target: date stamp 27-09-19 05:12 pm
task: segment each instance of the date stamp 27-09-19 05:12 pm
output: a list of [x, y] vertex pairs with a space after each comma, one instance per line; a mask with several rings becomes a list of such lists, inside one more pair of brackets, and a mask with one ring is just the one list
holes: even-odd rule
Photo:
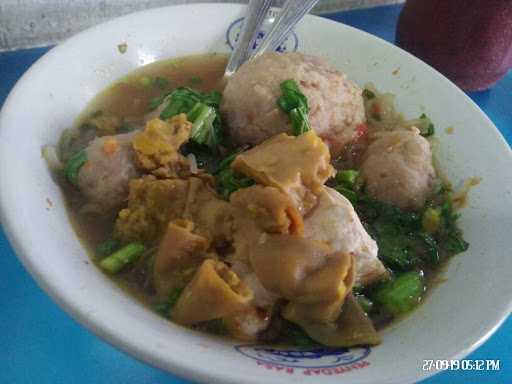
[[469, 359], [457, 360], [452, 360], [428, 359], [424, 359], [422, 365], [422, 370], [426, 371], [437, 370], [451, 370], [474, 371], [499, 371], [501, 367], [501, 361], [493, 359], [483, 359], [473, 360]]

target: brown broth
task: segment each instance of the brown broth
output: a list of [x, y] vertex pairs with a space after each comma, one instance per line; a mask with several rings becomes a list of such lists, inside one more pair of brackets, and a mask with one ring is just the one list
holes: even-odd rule
[[[221, 90], [223, 73], [227, 62], [227, 56], [220, 54], [207, 54], [190, 56], [153, 63], [137, 70], [117, 81], [95, 97], [77, 120], [77, 128], [81, 125], [93, 114], [98, 111], [114, 115], [126, 121], [141, 122], [148, 111], [148, 104], [152, 99], [181, 86], [188, 86], [203, 91]], [[71, 222], [78, 236], [91, 255], [92, 260], [96, 262], [96, 246], [111, 236], [117, 212], [107, 217], [91, 216], [81, 211], [84, 204], [83, 198], [67, 182], [61, 181], [62, 187], [67, 204]], [[129, 270], [118, 274], [112, 277], [122, 288], [146, 306], [154, 305], [157, 298], [149, 292], [141, 289], [141, 277]], [[429, 291], [434, 286], [441, 282], [440, 274], [447, 264], [448, 260], [435, 268], [425, 268], [425, 280]], [[340, 164], [353, 166], [358, 163], [357, 159], [362, 148], [367, 147], [361, 142], [350, 159], [339, 159]], [[166, 79], [159, 84], [155, 83], [148, 83], [147, 79]], [[387, 320], [378, 325], [379, 329], [391, 322]], [[394, 323], [405, 316], [401, 316], [394, 319]], [[168, 85], [162, 86], [165, 81]]]
[[[203, 54], [161, 61], [145, 66], [131, 73], [117, 81], [96, 96], [77, 119], [77, 128], [83, 124], [91, 115], [98, 111], [111, 114], [128, 121], [141, 121], [143, 117], [148, 111], [148, 104], [152, 98], [157, 97], [180, 86], [188, 86], [202, 91], [221, 90], [221, 82], [227, 61], [227, 56], [222, 54]], [[80, 194], [66, 182], [62, 180], [61, 183], [68, 208], [70, 220], [75, 231], [91, 256], [92, 260], [96, 263], [96, 247], [111, 236], [117, 212], [105, 217], [92, 216], [81, 211], [84, 201]], [[140, 281], [129, 271], [125, 271], [112, 277], [120, 286], [142, 303], [147, 306], [154, 304], [155, 299], [150, 293], [142, 291]], [[146, 78], [162, 78], [168, 80], [168, 87], [163, 88], [156, 85], [143, 85], [141, 79]]]
[[[227, 61], [226, 54], [208, 54], [187, 56], [177, 59], [166, 60], [147, 65], [127, 75], [110, 86], [94, 98], [79, 119], [79, 123], [95, 112], [100, 111], [112, 114], [125, 119], [139, 119], [148, 112], [148, 104], [152, 98], [160, 96], [165, 92], [183, 86], [187, 86], [201, 91], [220, 90], [222, 77]], [[144, 78], [161, 78], [168, 81], [168, 86], [160, 88], [157, 84], [149, 85], [144, 85]]]

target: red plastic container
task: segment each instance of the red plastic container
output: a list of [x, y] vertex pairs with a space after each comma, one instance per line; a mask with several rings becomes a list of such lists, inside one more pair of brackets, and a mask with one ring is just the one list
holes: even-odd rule
[[410, 52], [437, 69], [465, 90], [471, 91], [487, 89], [505, 75], [512, 66], [512, 0], [408, 0], [401, 13], [397, 27], [396, 40], [397, 45]]

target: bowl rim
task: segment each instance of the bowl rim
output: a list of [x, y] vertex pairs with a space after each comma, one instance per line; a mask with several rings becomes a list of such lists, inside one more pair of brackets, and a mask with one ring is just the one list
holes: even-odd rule
[[[183, 362], [176, 359], [162, 359], [151, 353], [149, 349], [131, 341], [118, 333], [105, 331], [105, 322], [100, 318], [91, 318], [86, 315], [80, 304], [74, 301], [71, 296], [53, 286], [48, 280], [47, 276], [38, 269], [31, 255], [33, 249], [24, 243], [21, 234], [17, 232], [11, 224], [15, 218], [10, 212], [5, 195], [0, 188], [0, 222], [9, 241], [15, 251], [17, 257], [42, 289], [49, 295], [54, 302], [76, 321], [90, 330], [97, 336], [132, 356], [152, 366], [166, 371], [170, 371], [181, 377], [202, 382], [238, 384], [242, 376], [234, 373], [214, 374], [208, 368]], [[23, 84], [51, 59], [70, 46], [74, 45], [76, 40], [94, 31], [100, 30], [108, 26], [121, 25], [125, 22], [142, 15], [156, 14], [165, 10], [178, 8], [199, 9], [205, 10], [211, 7], [227, 7], [235, 9], [242, 9], [245, 5], [228, 3], [193, 3], [167, 6], [131, 13], [102, 23], [78, 33], [52, 48], [40, 58], [23, 74], [9, 93], [0, 112], [0, 133], [3, 125], [4, 111], [9, 110], [13, 101]], [[432, 67], [400, 48], [374, 35], [339, 22], [314, 15], [306, 15], [308, 19], [321, 19], [323, 23], [336, 25], [364, 35], [367, 39], [376, 40], [390, 49], [415, 60], [418, 66], [436, 76], [437, 80], [448, 82], [454, 87], [454, 91], [484, 117], [488, 124], [494, 128], [494, 133], [498, 142], [506, 147], [512, 160], [512, 151], [504, 137], [487, 115], [483, 112], [475, 102], [454, 84]], [[483, 333], [461, 342], [461, 350], [450, 359], [461, 359], [483, 344], [501, 325], [512, 311], [512, 295], [500, 313], [496, 312], [495, 319], [492, 323], [488, 325]], [[423, 371], [414, 375], [400, 377], [400, 382], [408, 382], [425, 379], [437, 373], [437, 371]], [[247, 383], [258, 383], [257, 378], [243, 376], [243, 381]]]

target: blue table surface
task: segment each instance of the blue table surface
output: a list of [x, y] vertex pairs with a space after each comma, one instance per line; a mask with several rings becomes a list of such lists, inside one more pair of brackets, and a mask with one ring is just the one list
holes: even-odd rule
[[[0, 335], [0, 383], [138, 383], [184, 384], [189, 382], [142, 363], [123, 353], [96, 337], [69, 317], [40, 289], [18, 261], [3, 232], [0, 227], [0, 301], [2, 305]], [[467, 359], [501, 359], [500, 371], [447, 371], [421, 382], [425, 384], [490, 383], [512, 383], [512, 316], [497, 331], [484, 345], [470, 355]], [[489, 91], [469, 94], [471, 98], [487, 113], [510, 144], [512, 140], [512, 73], [510, 73]], [[376, 8], [325, 15], [325, 17], [356, 27], [390, 41], [394, 41], [394, 29], [401, 6], [387, 6]], [[17, 80], [48, 48], [38, 48], [0, 54], [0, 107]]]

